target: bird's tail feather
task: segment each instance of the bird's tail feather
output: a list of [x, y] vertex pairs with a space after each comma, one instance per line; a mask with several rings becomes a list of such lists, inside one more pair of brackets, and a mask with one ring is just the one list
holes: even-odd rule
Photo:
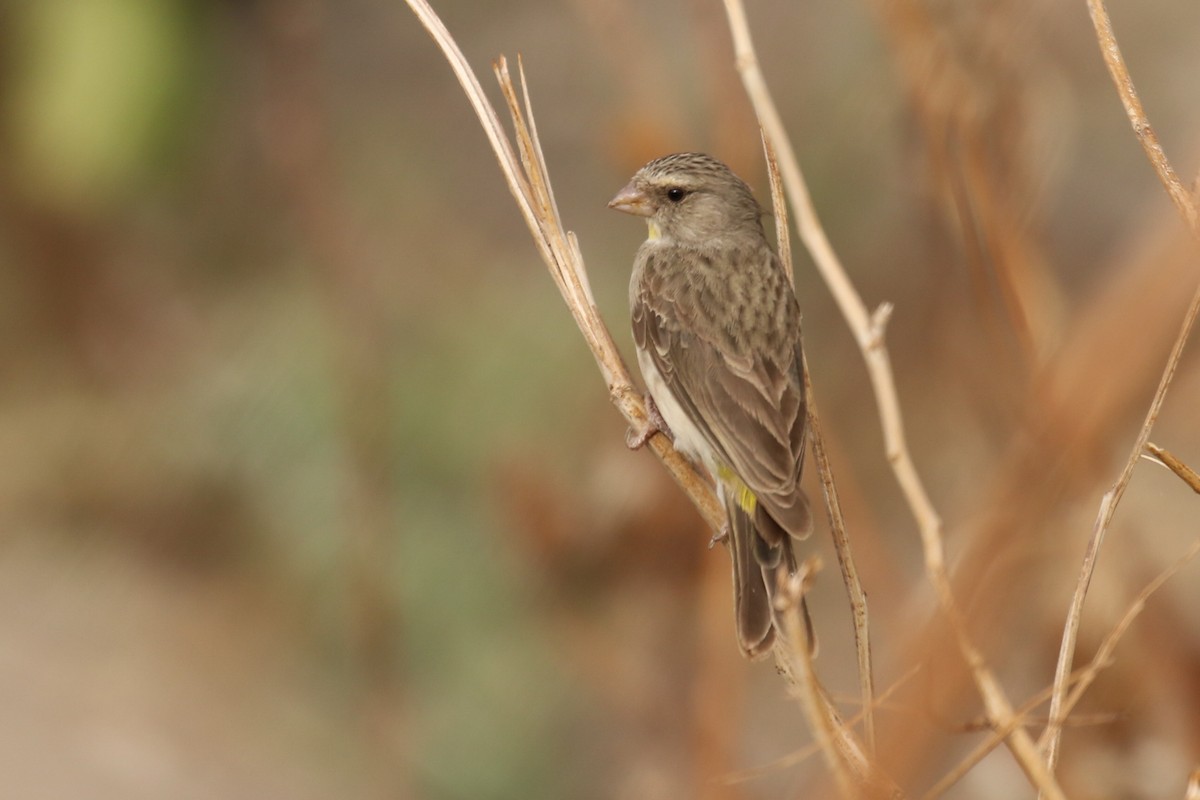
[[744, 652], [750, 658], [764, 657], [770, 650], [775, 638], [775, 630], [771, 597], [774, 591], [773, 580], [768, 590], [768, 582], [764, 580], [763, 556], [771, 557], [779, 548], [770, 546], [757, 532], [753, 518], [739, 506], [731, 505], [728, 513], [730, 545], [732, 560], [735, 610], [738, 641]]
[[[732, 558], [735, 611], [738, 641], [747, 657], [757, 660], [769, 653], [776, 639], [774, 600], [778, 568], [782, 565], [792, 574], [797, 567], [790, 536], [776, 536], [777, 530], [759, 529], [757, 516], [734, 504], [728, 507], [729, 545]], [[801, 608], [812, 652], [815, 656], [816, 640], [806, 601], [802, 601]]]

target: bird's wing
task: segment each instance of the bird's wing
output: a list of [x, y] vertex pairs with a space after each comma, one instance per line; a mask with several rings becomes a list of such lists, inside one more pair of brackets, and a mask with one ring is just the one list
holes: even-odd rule
[[[721, 460], [731, 468], [757, 496], [775, 522], [793, 537], [805, 536], [811, 526], [807, 503], [798, 485], [804, 453], [806, 414], [798, 337], [777, 340], [770, 348], [748, 347], [727, 334], [727, 329], [716, 317], [722, 313], [701, 290], [672, 292], [656, 291], [636, 292], [632, 299], [632, 323], [636, 344], [649, 355], [667, 386]], [[766, 537], [775, 538], [770, 530], [762, 530]], [[664, 257], [649, 253], [646, 258]], [[799, 317], [795, 306], [789, 311]], [[776, 258], [767, 251], [765, 257]]]

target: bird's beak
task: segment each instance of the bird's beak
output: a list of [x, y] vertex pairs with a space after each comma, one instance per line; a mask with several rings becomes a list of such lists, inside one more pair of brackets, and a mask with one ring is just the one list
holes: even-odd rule
[[634, 183], [630, 181], [608, 204], [609, 208], [637, 216], [650, 217], [653, 213], [646, 195], [635, 187]]

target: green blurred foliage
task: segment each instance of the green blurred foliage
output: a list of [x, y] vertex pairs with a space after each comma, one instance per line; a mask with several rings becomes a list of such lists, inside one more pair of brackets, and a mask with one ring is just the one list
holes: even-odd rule
[[161, 165], [191, 111], [204, 41], [202, 19], [194, 4], [185, 0], [89, 0], [43, 0], [21, 4], [10, 12], [12, 28], [6, 35], [12, 46], [6, 125], [17, 181], [39, 202], [74, 208], [130, 200], [156, 165]]

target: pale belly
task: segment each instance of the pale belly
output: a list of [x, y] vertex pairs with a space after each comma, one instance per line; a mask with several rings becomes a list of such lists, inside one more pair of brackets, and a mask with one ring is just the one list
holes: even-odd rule
[[637, 353], [638, 363], [649, 393], [654, 400], [661, 415], [670, 428], [674, 438], [674, 448], [687, 456], [696, 463], [708, 469], [711, 474], [717, 474], [717, 465], [713, 459], [711, 449], [700, 430], [676, 400], [651, 359], [645, 352], [639, 349]]

